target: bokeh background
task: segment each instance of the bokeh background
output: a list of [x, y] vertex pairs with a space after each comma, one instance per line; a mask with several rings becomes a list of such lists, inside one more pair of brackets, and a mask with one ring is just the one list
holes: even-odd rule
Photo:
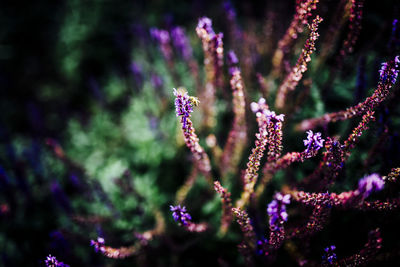
[[[169, 30], [176, 26], [184, 27], [192, 45], [195, 59], [200, 63], [200, 79], [204, 78], [202, 44], [194, 32], [199, 17], [211, 17], [216, 32], [224, 32], [224, 47], [226, 51], [237, 48], [234, 39], [228, 34], [231, 28], [223, 1], [93, 1], [39, 1], [16, 5], [14, 1], [1, 1], [0, 11], [0, 266], [43, 266], [43, 260], [50, 253], [71, 266], [194, 266], [206, 264], [228, 266], [244, 264], [236, 246], [240, 241], [240, 231], [235, 223], [227, 236], [186, 234], [174, 223], [169, 211], [177, 190], [189, 173], [192, 165], [190, 156], [184, 144], [174, 111], [172, 89], [183, 85], [192, 94], [196, 93], [195, 82], [186, 63], [178, 55], [174, 56], [174, 69], [169, 69], [156, 41], [150, 37], [150, 28], [155, 27]], [[307, 75], [313, 79], [310, 96], [301, 112], [294, 113], [291, 122], [345, 108], [368, 96], [377, 83], [380, 65], [397, 51], [388, 48], [394, 18], [399, 18], [399, 2], [394, 0], [366, 0], [361, 33], [353, 53], [349, 55], [333, 83], [327, 84], [329, 73], [334, 67], [335, 57], [340, 46], [335, 44], [322, 65], [311, 67]], [[231, 1], [239, 27], [247, 33], [249, 54], [238, 53], [240, 62], [250, 62], [252, 69], [244, 75], [250, 101], [256, 101], [260, 95], [256, 73], [267, 75], [271, 69], [271, 55], [279, 39], [283, 35], [294, 15], [294, 1]], [[399, 110], [396, 100], [379, 108], [375, 125], [364, 137], [342, 173], [338, 191], [351, 189], [364, 174], [374, 172], [385, 174], [400, 163]], [[340, 256], [351, 255], [366, 242], [366, 232], [376, 226], [382, 226], [386, 250], [399, 252], [398, 233], [399, 215], [395, 212], [382, 216], [372, 213], [341, 212], [333, 215], [327, 231], [317, 235], [310, 244], [310, 257], [320, 261], [323, 247], [335, 243]], [[102, 235], [113, 247], [128, 246], [135, 241], [134, 233], [153, 228], [155, 207], [165, 216], [167, 234], [150, 245], [141, 255], [120, 260], [108, 259], [90, 247], [90, 240]], [[220, 199], [206, 188], [207, 184], [200, 178], [188, 197], [188, 207], [193, 217], [218, 227], [220, 215]], [[274, 192], [289, 180], [300, 179], [318, 163], [314, 161], [293, 167], [288, 173], [279, 173], [266, 195], [266, 205]], [[219, 94], [217, 126], [214, 132], [219, 143], [223, 144], [232, 120], [231, 105]], [[320, 52], [337, 0], [321, 0], [318, 12], [325, 20], [321, 26], [316, 55]], [[289, 128], [284, 137], [285, 151], [301, 151], [304, 135]], [[388, 128], [389, 137], [372, 158], [368, 153], [373, 139]], [[348, 133], [356, 121], [336, 124], [326, 131], [340, 135]], [[245, 169], [246, 157], [250, 151], [255, 131], [254, 118], [250, 118], [249, 141], [241, 167]], [[289, 266], [295, 264], [283, 251], [278, 264]], [[232, 187], [234, 199], [239, 195], [239, 188]], [[322, 90], [330, 85], [333, 89], [324, 94]], [[345, 38], [345, 30], [339, 37], [337, 44]], [[199, 134], [203, 144], [207, 134]], [[396, 255], [385, 262], [396, 262]], [[225, 87], [230, 88], [226, 78]]]

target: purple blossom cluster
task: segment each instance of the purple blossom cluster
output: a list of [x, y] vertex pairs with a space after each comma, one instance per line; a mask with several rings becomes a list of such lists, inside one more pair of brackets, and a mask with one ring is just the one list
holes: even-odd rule
[[284, 114], [276, 115], [276, 113], [275, 112], [268, 109], [268, 104], [267, 106], [266, 101], [264, 98], [260, 98], [258, 102], [259, 103], [253, 102], [252, 102], [250, 107], [252, 111], [256, 114], [257, 117], [261, 116], [261, 114], [264, 114], [266, 116], [267, 120], [283, 122], [284, 118]]
[[228, 66], [229, 65], [235, 65], [239, 63], [239, 61], [234, 51], [230, 50], [227, 55]]
[[174, 206], [170, 205], [170, 210], [172, 211], [172, 215], [175, 221], [182, 225], [186, 226], [190, 223], [192, 219], [190, 214], [187, 211], [185, 206], [181, 206], [181, 205]]
[[379, 70], [380, 76], [380, 78], [382, 82], [386, 82], [388, 80], [391, 84], [395, 84], [396, 81], [398, 76], [399, 71], [400, 57], [398, 56], [396, 56], [394, 61], [394, 65], [392, 67], [388, 62], [382, 63], [381, 69]]
[[192, 56], [192, 48], [183, 28], [179, 27], [174, 27], [171, 31], [171, 37], [173, 44], [177, 50], [182, 56], [184, 60], [190, 60]]
[[100, 237], [99, 238], [98, 236], [97, 241], [91, 240], [90, 245], [94, 247], [95, 251], [96, 252], [100, 252], [98, 251], [104, 252], [105, 241], [104, 238]]
[[337, 257], [336, 258], [336, 253], [334, 252], [336, 248], [334, 245], [332, 245], [330, 246], [325, 248], [324, 251], [325, 252], [322, 258], [323, 262], [324, 263], [329, 265], [333, 265], [336, 261]]
[[373, 174], [366, 176], [359, 181], [358, 186], [358, 190], [359, 194], [363, 196], [363, 198], [367, 198], [371, 193], [375, 191], [379, 191], [383, 189], [385, 183], [380, 175], [373, 173]]
[[269, 223], [271, 227], [271, 228], [276, 229], [280, 228], [282, 223], [286, 221], [287, 221], [288, 215], [286, 211], [286, 205], [291, 203], [290, 202], [290, 194], [288, 194], [284, 195], [279, 192], [275, 194], [274, 199], [271, 203], [269, 203], [267, 210], [267, 212], [270, 218]]
[[204, 29], [207, 33], [208, 34], [212, 37], [216, 34], [215, 33], [212, 28], [212, 22], [210, 18], [206, 17], [203, 17], [199, 19], [198, 23], [197, 28], [202, 29]]
[[304, 144], [306, 147], [306, 148], [305, 152], [311, 156], [311, 155], [316, 153], [317, 151], [323, 147], [324, 139], [321, 138], [321, 133], [317, 132], [318, 133], [313, 133], [312, 129], [306, 132], [308, 133], [307, 139], [303, 140]]
[[175, 100], [176, 116], [181, 116], [182, 118], [183, 129], [188, 130], [187, 127], [187, 118], [191, 117], [190, 116], [190, 113], [193, 112], [193, 104], [188, 95], [187, 92], [183, 92], [180, 90], [173, 89], [175, 90], [173, 92], [176, 98]]
[[45, 261], [46, 266], [49, 267], [68, 267], [70, 266], [62, 262], [60, 262], [56, 259], [57, 258], [51, 255], [50, 255], [48, 256], [47, 257]]
[[236, 66], [239, 62], [239, 61], [234, 51], [229, 51], [227, 55], [227, 60], [229, 68], [229, 72], [231, 75], [235, 72], [234, 71], [238, 70], [238, 67]]
[[170, 41], [170, 36], [168, 31], [161, 29], [155, 28], [151, 28], [150, 30], [150, 34], [152, 38], [158, 41], [158, 42], [162, 44], [169, 43]]

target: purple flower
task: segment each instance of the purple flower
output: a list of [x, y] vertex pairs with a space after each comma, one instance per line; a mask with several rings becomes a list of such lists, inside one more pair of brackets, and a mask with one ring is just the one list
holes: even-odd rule
[[313, 133], [312, 129], [306, 132], [308, 133], [307, 139], [303, 140], [304, 144], [306, 147], [306, 153], [310, 154], [310, 155], [317, 152], [319, 149], [323, 147], [324, 139], [321, 138], [321, 133]]
[[289, 194], [283, 195], [279, 192], [275, 194], [274, 199], [271, 203], [269, 203], [267, 210], [268, 216], [269, 214], [270, 219], [269, 223], [272, 228], [276, 229], [280, 227], [279, 225], [283, 223], [285, 221], [287, 221], [288, 215], [286, 211], [286, 205], [291, 203], [290, 202], [290, 196]]
[[175, 47], [185, 60], [189, 60], [192, 56], [192, 48], [183, 28], [179, 27], [176, 27], [172, 29], [171, 34], [172, 41]]
[[186, 119], [190, 117], [190, 113], [193, 112], [193, 104], [190, 98], [187, 93], [188, 92], [182, 92], [182, 90], [176, 90], [175, 87], [173, 92], [176, 98], [175, 101], [176, 112], [176, 116], [182, 116], [183, 129], [187, 130]]
[[69, 265], [65, 264], [62, 262], [57, 262], [59, 261], [55, 257], [50, 255], [46, 257], [48, 258], [46, 258], [45, 263], [47, 267], [69, 267]]
[[238, 71], [238, 67], [236, 66], [239, 62], [239, 61], [234, 51], [230, 50], [227, 55], [227, 59], [229, 68], [229, 73], [232, 75], [237, 69]]
[[228, 61], [229, 66], [230, 65], [234, 65], [239, 63], [237, 62], [239, 62], [237, 57], [234, 51], [230, 50], [228, 53], [227, 57]]
[[378, 191], [382, 190], [384, 186], [384, 182], [382, 178], [378, 174], [374, 173], [373, 174], [366, 176], [359, 181], [358, 186], [358, 192], [364, 197], [362, 198], [366, 198], [374, 191]]
[[99, 238], [98, 236], [97, 241], [92, 240], [90, 241], [90, 245], [94, 247], [95, 251], [96, 252], [105, 250], [104, 249], [105, 242], [104, 238], [100, 237]]
[[150, 35], [151, 35], [153, 39], [157, 40], [160, 44], [165, 44], [169, 42], [170, 40], [170, 36], [168, 32], [168, 31], [160, 29], [155, 28], [151, 28], [150, 31]]
[[203, 18], [200, 18], [198, 23], [197, 28], [202, 29], [204, 29], [209, 35], [214, 36], [215, 34], [212, 28], [212, 22], [210, 18], [206, 17], [201, 17]]
[[260, 98], [258, 102], [259, 103], [252, 102], [250, 106], [251, 110], [255, 113], [257, 117], [261, 116], [263, 113], [269, 121], [270, 120], [277, 122], [278, 121], [283, 122], [284, 118], [284, 114], [276, 115], [276, 113], [275, 112], [268, 109], [268, 104], [267, 106], [266, 101], [264, 98]]
[[159, 90], [162, 88], [163, 84], [163, 82], [162, 77], [154, 73], [151, 74], [151, 78], [150, 80], [153, 87]]
[[382, 82], [386, 82], [388, 79], [390, 83], [394, 84], [396, 81], [398, 76], [399, 70], [400, 59], [399, 56], [396, 56], [394, 62], [394, 66], [390, 66], [390, 63], [387, 62], [383, 63], [381, 69], [379, 70], [380, 76], [380, 78]]
[[223, 4], [223, 6], [229, 20], [231, 20], [235, 19], [236, 15], [236, 13], [233, 7], [231, 2], [229, 1], [225, 1]]
[[336, 248], [334, 245], [331, 245], [331, 246], [324, 249], [325, 252], [322, 258], [324, 263], [327, 264], [332, 265], [336, 262], [336, 258], [337, 258], [335, 253], [334, 252]]
[[173, 213], [172, 214], [175, 221], [185, 226], [189, 224], [191, 220], [192, 219], [190, 215], [187, 211], [185, 206], [180, 207], [182, 206], [179, 205], [175, 206], [170, 205], [170, 209]]
[[130, 69], [135, 80], [135, 81], [139, 88], [141, 88], [143, 83], [143, 71], [142, 66], [135, 62], [132, 62], [131, 66], [130, 64]]

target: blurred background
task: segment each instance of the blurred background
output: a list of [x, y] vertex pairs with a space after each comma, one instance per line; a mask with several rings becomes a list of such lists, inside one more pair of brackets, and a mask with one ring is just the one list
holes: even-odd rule
[[[196, 266], [202, 264], [239, 265], [244, 262], [236, 247], [241, 238], [239, 229], [235, 223], [226, 237], [189, 234], [183, 232], [173, 221], [168, 206], [174, 203], [175, 193], [190, 173], [192, 160], [181, 136], [171, 88], [183, 86], [193, 95], [200, 91], [187, 63], [178, 50], [174, 50], [172, 69], [163, 55], [159, 45], [149, 33], [152, 28], [171, 30], [178, 25], [186, 32], [193, 50], [193, 57], [199, 65], [199, 79], [204, 85], [203, 52], [195, 28], [199, 18], [205, 16], [212, 19], [215, 32], [224, 32], [224, 50], [234, 49], [238, 53], [248, 94], [248, 102], [255, 101], [262, 95], [257, 78], [257, 72], [266, 77], [270, 71], [273, 51], [289, 25], [295, 11], [295, 1], [121, 1], [82, 1], [74, 0], [46, 1], [38, 0], [16, 5], [14, 1], [1, 1], [0, 10], [0, 266], [44, 266], [43, 261], [49, 253], [71, 266]], [[391, 43], [393, 19], [399, 18], [399, 2], [394, 0], [365, 1], [361, 33], [352, 53], [348, 56], [332, 81], [329, 75], [335, 66], [335, 58], [347, 33], [343, 29], [327, 52], [323, 49], [338, 0], [321, 0], [316, 13], [325, 19], [320, 28], [321, 36], [317, 43], [316, 55], [327, 54], [319, 65], [313, 63], [305, 78], [312, 77], [312, 87], [302, 83], [301, 88], [309, 87], [309, 96], [301, 111], [293, 111], [287, 120], [293, 124], [306, 118], [319, 116], [357, 103], [370, 94], [377, 83], [380, 64], [399, 52], [399, 41]], [[394, 100], [378, 110], [376, 124], [363, 138], [358, 149], [351, 158], [336, 190], [351, 190], [361, 176], [372, 172], [385, 174], [400, 163], [399, 109]], [[399, 216], [393, 213], [381, 217], [375, 214], [333, 214], [329, 230], [315, 237], [310, 249], [310, 257], [319, 261], [323, 247], [335, 242], [339, 255], [346, 256], [356, 252], [365, 242], [368, 229], [384, 224], [385, 248], [399, 252], [398, 241], [389, 233], [398, 233]], [[162, 238], [154, 240], [140, 255], [123, 259], [109, 259], [90, 248], [90, 240], [102, 236], [112, 247], [128, 246], [136, 241], [134, 234], [154, 228], [154, 211], [160, 211], [165, 218], [166, 234]], [[221, 209], [220, 199], [205, 189], [208, 185], [201, 178], [187, 197], [192, 217], [218, 227]], [[217, 124], [214, 133], [220, 145], [224, 145], [232, 119], [230, 96], [223, 95], [222, 91], [218, 93], [217, 110]], [[300, 151], [305, 134], [288, 128], [284, 135], [284, 151]], [[318, 164], [317, 160], [293, 167], [290, 171], [291, 180], [300, 179]], [[325, 130], [334, 135], [348, 134], [357, 121], [336, 124]], [[243, 170], [253, 142], [256, 120], [249, 115], [249, 141], [240, 166]], [[371, 144], [383, 131], [388, 131], [388, 138], [373, 156], [369, 156]], [[267, 192], [266, 200], [287, 181], [282, 172]], [[295, 264], [283, 251], [280, 264], [288, 266]], [[233, 33], [232, 17], [242, 34], [238, 41]], [[226, 67], [224, 87], [229, 94], [229, 79]], [[296, 60], [303, 42], [299, 41], [292, 63]], [[208, 132], [198, 133], [203, 145]], [[232, 191], [234, 198], [240, 195], [239, 189], [233, 186]]]

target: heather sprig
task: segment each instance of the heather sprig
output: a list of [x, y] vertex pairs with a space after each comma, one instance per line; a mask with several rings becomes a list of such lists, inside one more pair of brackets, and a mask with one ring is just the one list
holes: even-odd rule
[[328, 138], [325, 145], [326, 151], [324, 154], [323, 159], [313, 173], [307, 177], [302, 181], [302, 184], [313, 184], [316, 188], [321, 190], [327, 188], [327, 186], [333, 183], [343, 167], [345, 162], [350, 156], [353, 149], [363, 133], [363, 132], [367, 130], [369, 126], [369, 123], [375, 119], [373, 115], [375, 111], [367, 111], [367, 113], [362, 116], [362, 120], [353, 130], [346, 140], [342, 144], [337, 140], [332, 139]]
[[211, 167], [209, 157], [199, 143], [199, 140], [196, 134], [191, 120], [190, 119], [190, 114], [193, 110], [193, 106], [198, 105], [198, 100], [194, 97], [190, 97], [185, 90], [179, 90], [174, 89], [174, 94], [176, 98], [175, 103], [176, 111], [176, 115], [181, 118], [182, 129], [186, 145], [191, 151], [194, 157], [196, 166], [203, 175], [211, 182], [211, 173], [210, 175]]
[[269, 218], [269, 224], [270, 234], [269, 243], [272, 248], [279, 248], [281, 244], [285, 238], [285, 233], [283, 225], [288, 219], [288, 215], [286, 209], [286, 205], [290, 204], [290, 195], [288, 194], [284, 195], [278, 192], [274, 195], [274, 199], [268, 205], [267, 211]]
[[242, 210], [239, 208], [232, 208], [232, 210], [236, 218], [236, 220], [240, 227], [244, 237], [244, 247], [252, 254], [255, 248], [256, 244], [256, 237], [253, 226], [252, 227], [250, 219], [246, 211]]
[[216, 34], [212, 27], [212, 22], [210, 18], [205, 17], [200, 18], [196, 28], [196, 32], [202, 42], [204, 57], [204, 62], [206, 77], [206, 82], [205, 89], [200, 97], [201, 100], [208, 104], [203, 106], [204, 125], [208, 128], [213, 128], [215, 125], [215, 92], [217, 87], [221, 86], [222, 82], [223, 49], [223, 33]]
[[188, 65], [192, 76], [196, 83], [196, 87], [198, 91], [201, 87], [201, 83], [199, 75], [199, 67], [197, 61], [194, 59], [193, 54], [193, 50], [189, 39], [186, 34], [184, 29], [181, 27], [177, 26], [172, 29], [170, 34], [173, 46], [178, 53]]
[[220, 196], [222, 203], [222, 207], [221, 226], [220, 231], [223, 235], [224, 234], [226, 233], [232, 220], [233, 215], [232, 212], [232, 206], [231, 193], [226, 190], [218, 181], [214, 181], [214, 189]]
[[241, 208], [248, 204], [250, 198], [254, 191], [254, 187], [258, 177], [258, 173], [260, 162], [265, 150], [268, 143], [268, 133], [267, 126], [270, 130], [269, 124], [274, 124], [274, 121], [279, 122], [284, 119], [282, 114], [278, 116], [272, 111], [268, 110], [265, 99], [261, 98], [258, 103], [252, 103], [251, 105], [252, 111], [256, 113], [257, 120], [259, 128], [259, 131], [256, 135], [255, 147], [252, 150], [247, 166], [244, 177], [244, 189], [242, 193], [241, 197], [236, 203], [236, 207]]
[[286, 238], [294, 238], [292, 237], [303, 238], [309, 236], [311, 236], [317, 232], [321, 231], [328, 221], [331, 213], [331, 209], [334, 203], [333, 197], [328, 193], [312, 193], [293, 190], [295, 191], [287, 191], [291, 196], [293, 200], [302, 203], [303, 205], [310, 206], [313, 208], [312, 212], [304, 226], [300, 226], [290, 230]]
[[275, 194], [274, 198], [271, 203], [268, 204], [268, 207], [267, 212], [270, 218], [269, 223], [271, 228], [274, 229], [280, 228], [283, 223], [283, 222], [287, 221], [288, 215], [286, 211], [286, 205], [291, 203], [290, 202], [290, 196], [289, 194], [283, 195], [279, 192]]
[[[282, 147], [282, 124], [284, 120], [284, 114], [277, 115], [274, 111], [269, 110], [265, 99], [261, 97], [257, 103], [251, 103], [251, 108], [254, 113], [256, 113], [257, 118], [261, 114], [265, 115], [267, 126], [267, 134], [268, 132], [267, 139], [268, 148], [267, 157], [267, 162], [272, 162], [276, 160], [281, 155]], [[258, 121], [258, 122], [260, 126], [260, 121]]]
[[306, 148], [303, 152], [290, 152], [281, 157], [278, 158], [274, 161], [267, 161], [262, 170], [262, 177], [260, 182], [257, 187], [256, 192], [256, 198], [258, 199], [264, 191], [267, 184], [272, 178], [275, 173], [280, 170], [286, 168], [295, 162], [301, 162], [316, 155], [318, 151], [323, 145], [324, 139], [321, 138], [321, 133], [313, 133], [312, 131], [308, 133], [307, 139], [303, 141]]
[[192, 219], [190, 215], [187, 211], [185, 206], [180, 207], [182, 206], [179, 205], [175, 206], [170, 205], [170, 210], [172, 211], [172, 215], [175, 221], [179, 223], [178, 224], [185, 226], [186, 226], [190, 223]]
[[136, 243], [136, 244], [129, 247], [125, 247], [115, 248], [108, 246], [105, 245], [105, 241], [103, 237], [99, 237], [98, 236], [97, 241], [93, 240], [91, 240], [91, 246], [93, 246], [96, 252], [99, 252], [105, 256], [109, 258], [120, 259], [128, 257], [135, 255], [139, 252], [141, 247], [140, 243]]
[[150, 30], [150, 34], [154, 40], [158, 42], [160, 49], [165, 59], [169, 66], [173, 68], [174, 65], [173, 60], [173, 54], [171, 44], [171, 38], [169, 32], [166, 30], [155, 28], [151, 28]]
[[290, 50], [294, 42], [298, 37], [299, 33], [303, 32], [303, 25], [308, 23], [308, 19], [312, 14], [312, 10], [316, 9], [316, 6], [319, 0], [305, 0], [297, 3], [296, 8], [296, 12], [292, 20], [290, 25], [282, 39], [278, 42], [278, 46], [273, 56], [272, 65], [273, 63], [273, 69], [275, 72], [281, 70], [282, 68], [281, 64], [284, 59], [286, 55]]
[[174, 87], [173, 95], [174, 94], [176, 98], [175, 101], [176, 115], [177, 117], [181, 116], [182, 128], [185, 131], [189, 131], [188, 127], [187, 126], [187, 119], [191, 117], [190, 113], [193, 112], [193, 108], [194, 104], [192, 100], [188, 95], [186, 91], [182, 90], [177, 91]]
[[301, 54], [298, 59], [295, 66], [292, 68], [291, 72], [287, 75], [282, 84], [279, 88], [277, 94], [275, 102], [275, 107], [279, 109], [283, 108], [286, 101], [286, 97], [289, 92], [294, 90], [303, 76], [307, 69], [307, 64], [311, 61], [311, 57], [312, 53], [316, 50], [315, 43], [319, 36], [318, 32], [318, 25], [322, 22], [322, 18], [318, 16], [316, 17], [309, 26], [311, 32], [305, 44]]
[[349, 19], [349, 28], [348, 33], [339, 54], [341, 59], [338, 60], [342, 61], [345, 55], [351, 53], [352, 53], [355, 44], [357, 40], [361, 30], [361, 25], [363, 12], [364, 0], [350, 0], [351, 4], [350, 14]]
[[335, 44], [336, 44], [341, 32], [340, 30], [347, 21], [350, 15], [351, 6], [351, 0], [341, 0], [338, 4], [334, 14], [331, 19], [329, 27], [326, 33], [322, 42], [320, 54], [317, 60], [318, 61], [317, 66], [321, 66], [326, 60], [326, 59], [332, 51], [335, 51]]
[[349, 119], [355, 116], [361, 116], [376, 109], [380, 103], [384, 101], [388, 96], [392, 87], [395, 83], [399, 72], [400, 66], [400, 57], [396, 56], [393, 60], [383, 63], [381, 68], [379, 72], [380, 76], [380, 79], [377, 87], [373, 94], [362, 102], [354, 106], [350, 107], [345, 110], [340, 111], [326, 114], [320, 117], [305, 120], [300, 123], [297, 128], [299, 130], [305, 130], [315, 128], [319, 126], [327, 125], [330, 122], [334, 122]]
[[229, 172], [233, 172], [236, 170], [246, 144], [247, 136], [245, 114], [245, 105], [244, 86], [241, 75], [240, 69], [236, 66], [238, 62], [235, 52], [231, 51], [228, 54], [231, 76], [230, 84], [231, 86], [233, 98], [233, 108], [234, 118], [231, 129], [229, 133], [227, 141], [224, 147], [221, 159], [221, 171], [223, 180]]
[[192, 47], [191, 47], [189, 39], [188, 39], [183, 28], [176, 26], [178, 27], [174, 27], [171, 31], [171, 37], [173, 45], [185, 61], [189, 62], [192, 59], [193, 55]]
[[226, 0], [228, 1], [224, 1], [223, 6], [226, 15], [226, 19], [229, 26], [229, 36], [231, 40], [234, 40], [233, 44], [235, 45], [235, 48], [238, 48], [241, 42], [243, 41], [242, 36], [243, 35], [242, 31], [239, 26], [237, 20], [236, 12], [231, 2], [232, 1]]
[[172, 211], [172, 215], [175, 221], [181, 226], [185, 229], [190, 232], [198, 232], [198, 233], [206, 231], [208, 229], [208, 225], [205, 223], [196, 223], [192, 222], [192, 218], [190, 214], [187, 211], [185, 206], [181, 206], [181, 205], [174, 206], [170, 205], [170, 211]]
[[[305, 205], [318, 206], [318, 205], [331, 207], [350, 208], [356, 208], [363, 205], [367, 207], [373, 205], [372, 203], [364, 205], [364, 200], [369, 197], [372, 192], [383, 190], [385, 182], [380, 175], [373, 173], [375, 174], [368, 175], [359, 180], [358, 187], [356, 190], [351, 191], [343, 192], [339, 194], [333, 193], [312, 193], [301, 191], [293, 190], [288, 192], [292, 196], [293, 200], [300, 202]], [[394, 206], [390, 207], [394, 209]], [[379, 206], [378, 203], [375, 205]], [[393, 205], [397, 203], [394, 202]]]

